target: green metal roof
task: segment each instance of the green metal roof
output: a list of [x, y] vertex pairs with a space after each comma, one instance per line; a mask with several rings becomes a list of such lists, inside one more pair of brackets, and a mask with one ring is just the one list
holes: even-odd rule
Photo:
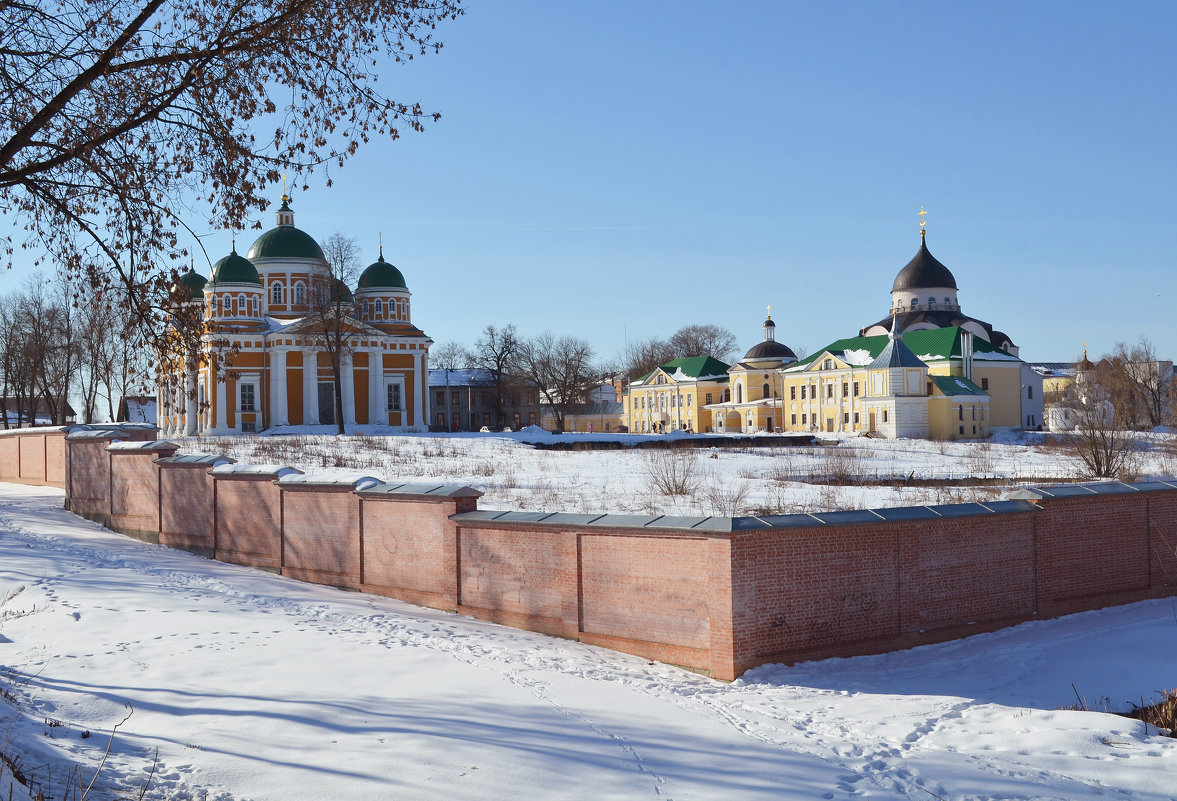
[[260, 279], [256, 269], [251, 262], [239, 255], [233, 250], [230, 255], [219, 260], [213, 267], [209, 283], [215, 284], [222, 283], [244, 283], [261, 284]]
[[690, 378], [697, 379], [701, 377], [712, 377], [721, 376], [725, 378], [730, 365], [709, 356], [694, 356], [675, 359], [661, 366], [662, 370], [668, 374], [673, 375], [678, 371]]
[[972, 395], [984, 396], [990, 394], [970, 379], [960, 376], [929, 375], [929, 379], [933, 381], [945, 396]]
[[247, 254], [248, 259], [263, 258], [301, 258], [325, 261], [324, 255], [318, 243], [307, 233], [291, 225], [282, 225], [263, 233], [253, 244]]
[[196, 300], [202, 299], [205, 286], [208, 282], [203, 276], [195, 272], [194, 268], [190, 268], [187, 272], [183, 274], [172, 288], [172, 292], [178, 294], [182, 292], [187, 293], [186, 297]]
[[359, 290], [372, 289], [403, 289], [407, 288], [404, 277], [400, 270], [390, 263], [385, 261], [381, 250], [378, 261], [366, 268], [359, 278], [358, 286]]
[[[961, 329], [958, 325], [940, 328], [917, 330], [903, 333], [901, 338], [904, 344], [915, 354], [926, 361], [961, 357]], [[889, 342], [887, 334], [869, 337], [856, 337], [837, 340], [795, 364], [794, 368], [802, 367], [811, 363], [824, 353], [828, 352], [842, 359], [847, 351], [867, 351], [872, 360], [878, 357]], [[973, 336], [973, 355], [998, 354], [1006, 359], [1019, 360], [979, 337]]]

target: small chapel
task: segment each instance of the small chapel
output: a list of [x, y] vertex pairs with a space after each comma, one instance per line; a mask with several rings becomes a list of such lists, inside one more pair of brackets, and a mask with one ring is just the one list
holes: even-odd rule
[[[385, 260], [382, 245], [378, 260], [363, 270], [354, 289], [335, 278], [319, 244], [311, 235], [296, 227], [290, 197], [283, 193], [275, 227], [261, 234], [243, 257], [235, 250], [215, 263], [207, 280], [191, 268], [172, 290], [183, 303], [197, 305], [202, 326], [199, 351], [161, 371], [158, 392], [158, 424], [164, 436], [254, 433], [279, 426], [322, 425], [369, 426], [402, 431], [426, 431], [428, 415], [427, 356], [432, 340], [412, 322], [409, 290], [401, 270]], [[340, 356], [342, 403], [337, 405], [333, 370], [320, 313], [325, 287], [328, 300], [343, 311]]]

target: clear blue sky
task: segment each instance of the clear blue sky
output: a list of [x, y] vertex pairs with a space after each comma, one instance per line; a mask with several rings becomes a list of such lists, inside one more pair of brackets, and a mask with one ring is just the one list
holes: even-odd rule
[[[402, 269], [413, 295], [413, 320], [437, 341], [472, 343], [485, 324], [515, 323], [525, 335], [548, 329], [587, 338], [603, 358], [619, 355], [628, 339], [667, 336], [683, 324], [706, 321], [733, 329], [743, 350], [760, 341], [765, 305], [772, 304], [778, 339], [811, 352], [886, 315], [892, 280], [919, 247], [918, 210], [927, 206], [929, 247], [956, 275], [963, 310], [1010, 334], [1028, 360], [1070, 360], [1087, 342], [1093, 355], [1146, 333], [1164, 357], [1177, 357], [1175, 242], [1177, 4], [1169, 3], [737, 3], [470, 1], [467, 16], [440, 29], [444, 52], [387, 71], [381, 81], [389, 95], [442, 111], [444, 119], [395, 143], [372, 143], [325, 185], [322, 174], [293, 196], [298, 225], [320, 239], [337, 230], [360, 239], [366, 264], [376, 258], [377, 232], [383, 232], [386, 257]], [[214, 260], [230, 250], [228, 234], [204, 239]]]

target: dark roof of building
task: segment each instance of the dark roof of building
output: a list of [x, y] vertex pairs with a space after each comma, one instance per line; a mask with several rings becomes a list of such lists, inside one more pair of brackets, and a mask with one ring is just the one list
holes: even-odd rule
[[242, 283], [261, 284], [257, 270], [249, 260], [238, 255], [234, 249], [231, 254], [221, 259], [214, 264], [209, 282], [213, 284], [226, 283]]
[[926, 368], [925, 364], [904, 342], [901, 335], [893, 335], [874, 360], [868, 365], [868, 369], [880, 369], [902, 367], [911, 367]]
[[796, 355], [794, 351], [783, 343], [772, 340], [765, 340], [752, 347], [743, 357], [743, 361], [750, 361], [776, 359], [795, 359]]
[[262, 234], [253, 244], [247, 254], [248, 259], [263, 258], [300, 258], [326, 261], [319, 244], [307, 233], [291, 225], [281, 225]]
[[945, 328], [959, 327], [968, 322], [975, 323], [985, 330], [991, 343], [996, 347], [1002, 347], [1007, 343], [1012, 346], [1013, 342], [1007, 335], [994, 329], [990, 323], [961, 313], [959, 309], [953, 310], [936, 309], [938, 310], [919, 309], [921, 310], [899, 312], [884, 318], [862, 329], [868, 330], [877, 326], [890, 327], [894, 319], [903, 330], [908, 331], [919, 324], [930, 324], [938, 329]]
[[926, 240], [921, 230], [921, 240], [920, 247], [916, 254], [898, 274], [894, 282], [892, 291], [945, 287], [955, 289], [957, 285], [951, 271], [933, 256], [926, 246]]
[[401, 289], [407, 288], [404, 277], [399, 269], [384, 259], [381, 248], [378, 260], [365, 269], [359, 278], [358, 285], [358, 290]]

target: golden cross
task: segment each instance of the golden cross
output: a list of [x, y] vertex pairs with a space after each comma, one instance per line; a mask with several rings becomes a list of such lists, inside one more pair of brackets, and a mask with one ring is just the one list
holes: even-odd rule
[[771, 305], [768, 305], [767, 308], [768, 315], [767, 315], [770, 320], [771, 316]]
[[921, 230], [925, 228], [926, 224], [926, 215], [927, 213], [923, 205], [921, 205], [921, 210], [919, 213], [920, 219], [920, 226]]

